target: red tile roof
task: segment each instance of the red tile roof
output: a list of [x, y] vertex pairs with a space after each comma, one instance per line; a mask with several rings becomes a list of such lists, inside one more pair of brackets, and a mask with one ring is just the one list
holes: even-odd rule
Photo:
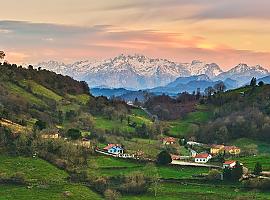
[[121, 147], [121, 145], [117, 144], [108, 144], [107, 146], [102, 149], [104, 150], [108, 150], [113, 147], [117, 146]]
[[163, 141], [168, 142], [176, 142], [176, 139], [172, 137], [166, 137], [168, 138], [163, 138]]
[[227, 151], [236, 149], [240, 149], [238, 147], [234, 146], [226, 146], [223, 148]]
[[208, 158], [209, 154], [207, 153], [200, 153], [202, 154], [198, 154], [194, 157], [197, 158]]
[[226, 161], [222, 164], [229, 165], [235, 163], [237, 161], [231, 160], [227, 160], [229, 161]]

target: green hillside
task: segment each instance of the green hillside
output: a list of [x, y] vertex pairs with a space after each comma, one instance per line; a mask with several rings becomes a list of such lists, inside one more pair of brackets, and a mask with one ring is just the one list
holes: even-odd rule
[[24, 178], [28, 186], [22, 185], [1, 185], [0, 190], [0, 199], [7, 200], [18, 200], [41, 199], [50, 199], [57, 200], [66, 199], [64, 193], [69, 191], [70, 195], [69, 199], [101, 199], [101, 197], [95, 193], [84, 186], [79, 184], [69, 183], [67, 179], [68, 175], [65, 171], [57, 169], [57, 168], [45, 161], [37, 158], [13, 157], [8, 156], [4, 155], [0, 155], [0, 179], [5, 176], [20, 176]]
[[[191, 199], [235, 199], [252, 197], [254, 199], [269, 199], [269, 192], [249, 189], [243, 186], [245, 182], [213, 180], [209, 178], [209, 167], [198, 167], [159, 165], [155, 162], [161, 151], [171, 155], [190, 156], [190, 147], [179, 139], [194, 140], [208, 145], [196, 148], [197, 152], [208, 152], [211, 144], [235, 145], [241, 148], [240, 156], [222, 155], [226, 159], [234, 159], [239, 161], [252, 172], [257, 163], [261, 164], [264, 171], [270, 171], [270, 143], [269, 139], [270, 127], [270, 106], [269, 102], [270, 86], [249, 86], [225, 92], [217, 91], [209, 96], [204, 96], [184, 93], [175, 98], [164, 95], [150, 98], [143, 106], [147, 111], [134, 106], [130, 106], [118, 99], [92, 96], [86, 83], [77, 81], [69, 77], [55, 74], [46, 70], [20, 67], [5, 63], [0, 65], [0, 200], [53, 199], [101, 199], [115, 196], [115, 199], [153, 199], [156, 191], [158, 199]], [[100, 149], [111, 143], [120, 144], [125, 148], [125, 153], [138, 155], [141, 160], [129, 160], [101, 155], [94, 151]], [[170, 136], [176, 137], [174, 144], [163, 144], [163, 138]], [[222, 166], [222, 160], [215, 159], [211, 164]], [[194, 158], [185, 158], [185, 162], [193, 162]], [[221, 169], [214, 173], [223, 173]], [[251, 188], [260, 188], [257, 184]]]

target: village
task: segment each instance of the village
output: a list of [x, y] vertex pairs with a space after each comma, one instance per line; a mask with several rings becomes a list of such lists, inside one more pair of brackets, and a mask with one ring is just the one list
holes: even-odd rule
[[[180, 140], [176, 138], [172, 137], [165, 137], [160, 140], [160, 145], [164, 147], [168, 147], [181, 144], [189, 153], [189, 155], [170, 154], [171, 160], [172, 161], [168, 164], [173, 166], [173, 165], [185, 167], [202, 167], [212, 169], [233, 169], [238, 163], [237, 158], [241, 155], [241, 149], [236, 146], [229, 146], [222, 144], [205, 144], [193, 141], [185, 141], [185, 139]], [[67, 141], [69, 139], [63, 138], [68, 142], [71, 142], [75, 145], [79, 145], [87, 149], [94, 148], [94, 151], [98, 154], [121, 159], [129, 159], [142, 161], [147, 162], [156, 162], [155, 160], [147, 157], [145, 157], [143, 150], [131, 151], [128, 148], [128, 147], [121, 144], [116, 144], [112, 143], [108, 144], [104, 147], [92, 146], [90, 139], [84, 137], [76, 141]], [[43, 132], [41, 137], [44, 139], [60, 139], [61, 137], [59, 133]], [[239, 163], [243, 168], [243, 177], [247, 178], [249, 170], [241, 163]]]

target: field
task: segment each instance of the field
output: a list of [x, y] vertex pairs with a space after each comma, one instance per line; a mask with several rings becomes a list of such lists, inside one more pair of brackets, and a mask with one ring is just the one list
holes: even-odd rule
[[74, 184], [67, 181], [68, 174], [62, 170], [58, 169], [44, 160], [33, 158], [15, 157], [11, 157], [3, 155], [0, 155], [0, 174], [12, 175], [18, 172], [25, 175], [26, 180], [30, 187], [15, 185], [1, 185], [0, 190], [0, 200], [29, 200], [33, 199], [40, 200], [46, 199], [59, 200], [66, 199], [63, 193], [66, 191], [69, 191], [71, 195], [68, 199], [101, 199], [100, 196], [95, 193], [88, 188], [79, 184]]
[[[171, 183], [161, 182], [159, 183], [157, 191], [157, 195], [158, 196], [154, 197], [154, 188], [150, 188], [150, 189], [146, 194], [140, 195], [123, 195], [121, 199], [124, 200], [148, 200], [152, 199], [171, 200], [176, 200], [180, 199], [187, 200], [195, 199], [224, 200], [222, 199], [234, 200], [240, 198], [247, 197], [252, 199], [265, 200], [270, 199], [270, 193], [259, 192], [253, 191], [245, 191], [241, 189], [241, 185], [235, 184], [222, 183], [214, 184], [205, 184], [197, 182], [189, 182], [185, 179], [193, 178], [193, 175], [197, 175], [209, 173], [207, 168], [178, 167], [158, 166], [157, 169], [159, 177], [163, 179], [170, 179], [179, 180], [180, 182]], [[114, 176], [123, 175], [138, 171], [141, 172], [147, 171], [147, 167], [144, 164], [126, 160], [103, 156], [95, 156], [90, 159], [88, 163], [95, 163], [96, 169], [90, 168], [91, 172], [101, 176]]]
[[[96, 174], [100, 175], [101, 176], [115, 176], [128, 174], [130, 173], [139, 171], [140, 172], [144, 172], [147, 168], [146, 164], [142, 163], [138, 163], [134, 161], [125, 160], [111, 157], [103, 156], [95, 156], [90, 159], [89, 162], [90, 167], [89, 170], [91, 173], [91, 170], [95, 170]], [[192, 178], [193, 175], [198, 175], [208, 173], [209, 169], [205, 168], [189, 167], [167, 166], [157, 166], [157, 168], [158, 174], [160, 178], [169, 179], [175, 179]], [[94, 168], [90, 166], [95, 166]]]
[[[127, 119], [123, 119], [122, 124], [120, 120], [110, 120], [103, 117], [101, 117], [97, 116], [96, 118], [95, 116], [96, 126], [98, 128], [100, 128], [106, 130], [119, 130], [125, 132], [131, 132], [131, 133], [135, 131], [135, 128], [129, 126], [128, 123]], [[134, 122], [139, 126], [140, 126], [144, 123], [148, 125], [152, 123], [151, 118], [150, 120], [148, 116], [143, 110], [139, 109], [132, 109], [131, 112], [131, 114], [127, 116], [130, 118], [130, 122]]]
[[28, 92], [22, 88], [12, 83], [8, 82], [7, 84], [6, 82], [6, 85], [10, 92], [16, 95], [19, 95], [23, 98], [33, 103], [34, 104], [41, 106], [46, 106], [46, 104], [40, 99], [36, 97], [32, 94]]
[[174, 183], [161, 183], [158, 188], [156, 197], [154, 197], [154, 192], [152, 188], [147, 194], [135, 196], [124, 196], [120, 199], [125, 200], [149, 200], [153, 199], [162, 200], [191, 200], [195, 199], [202, 200], [224, 200], [249, 199], [266, 200], [270, 200], [270, 193], [255, 192], [249, 191], [242, 191], [236, 187], [232, 187], [228, 185], [197, 185]]
[[268, 143], [267, 143], [260, 141], [256, 141], [251, 139], [245, 138], [240, 138], [242, 139], [238, 139], [234, 141], [232, 141], [232, 145], [233, 144], [240, 147], [240, 148], [243, 147], [250, 145], [254, 145], [257, 146], [258, 153], [261, 154], [270, 154], [270, 144]]
[[262, 165], [263, 169], [263, 171], [270, 171], [270, 155], [260, 155], [256, 156], [252, 156], [239, 158], [238, 160], [242, 163], [252, 171], [253, 170], [256, 163], [258, 162]]
[[48, 89], [41, 85], [36, 83], [36, 82], [28, 80], [25, 80], [21, 82], [21, 84], [27, 87], [30, 87], [33, 93], [36, 94], [43, 96], [45, 96], [47, 98], [52, 99], [56, 101], [58, 101], [62, 100], [62, 97], [59, 95]]
[[190, 113], [185, 117], [185, 118], [173, 121], [169, 121], [170, 129], [169, 133], [171, 136], [178, 137], [184, 136], [188, 133], [195, 130], [198, 128], [198, 124], [208, 121], [211, 115], [209, 112], [203, 111], [198, 111]]

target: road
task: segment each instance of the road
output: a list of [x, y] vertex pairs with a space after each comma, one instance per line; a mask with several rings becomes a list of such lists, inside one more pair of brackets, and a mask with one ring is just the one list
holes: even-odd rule
[[187, 162], [175, 160], [174, 160], [170, 163], [173, 165], [187, 166], [202, 167], [217, 168], [222, 168], [221, 166], [206, 164], [197, 163]]

